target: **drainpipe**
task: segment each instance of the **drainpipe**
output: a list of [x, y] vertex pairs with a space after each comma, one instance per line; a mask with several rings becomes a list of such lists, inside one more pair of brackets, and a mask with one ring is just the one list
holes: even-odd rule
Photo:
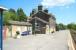
[[34, 33], [36, 33], [36, 28], [37, 22], [36, 24], [37, 20], [35, 18], [35, 29]]
[[[36, 30], [35, 28], [37, 27], [35, 26], [34, 31], [34, 35]], [[36, 26], [36, 18], [35, 20], [35, 24]]]

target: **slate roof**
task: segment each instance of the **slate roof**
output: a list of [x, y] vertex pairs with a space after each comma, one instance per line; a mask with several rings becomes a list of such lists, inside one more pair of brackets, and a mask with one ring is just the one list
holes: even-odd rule
[[30, 21], [32, 21], [34, 19], [38, 20], [44, 23], [48, 24], [48, 22], [44, 20], [37, 17], [33, 17], [35, 18], [31, 18]]
[[47, 13], [42, 10], [39, 10], [39, 11], [35, 13], [30, 16], [31, 17], [35, 15], [40, 12], [44, 13], [45, 14], [49, 16], [47, 17], [51, 17], [55, 20], [56, 20], [55, 16], [51, 13]]
[[31, 23], [27, 22], [23, 22], [17, 21], [9, 21], [8, 23], [12, 25], [16, 25], [27, 26], [31, 26]]
[[41, 12], [45, 14], [50, 16], [51, 15], [41, 10], [39, 10], [39, 11], [31, 15], [32, 16], [33, 16], [39, 12]]

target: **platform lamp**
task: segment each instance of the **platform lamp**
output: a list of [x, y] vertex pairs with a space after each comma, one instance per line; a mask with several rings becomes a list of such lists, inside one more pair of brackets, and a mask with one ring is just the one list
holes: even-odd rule
[[7, 9], [1, 6], [0, 7], [0, 46], [1, 50], [2, 50], [2, 45], [3, 39], [2, 41], [3, 36], [2, 34], [2, 30], [3, 26], [2, 28], [3, 22], [3, 18], [2, 20], [3, 16], [3, 11], [7, 10]]

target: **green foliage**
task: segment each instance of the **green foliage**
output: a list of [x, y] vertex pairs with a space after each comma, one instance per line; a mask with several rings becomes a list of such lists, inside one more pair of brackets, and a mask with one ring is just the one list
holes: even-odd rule
[[67, 28], [70, 29], [76, 30], [76, 24], [75, 23], [71, 23], [67, 25]]
[[59, 31], [59, 27], [57, 23], [56, 26], [56, 31]]
[[15, 13], [17, 12], [13, 9], [11, 8], [7, 11], [14, 13]]
[[60, 23], [59, 25], [59, 29], [62, 30], [66, 29], [66, 26], [64, 24]]
[[4, 12], [3, 17], [3, 24], [6, 25], [8, 24], [9, 20], [18, 21], [26, 21], [27, 19], [26, 15], [24, 13], [22, 8], [19, 8], [17, 11], [17, 12], [13, 9], [9, 9], [9, 10]]
[[75, 23], [71, 23], [67, 25], [65, 25], [61, 23], [60, 24], [56, 24], [56, 30], [59, 31], [57, 30], [62, 30], [69, 29], [76, 30], [76, 24]]
[[59, 30], [63, 30], [67, 29], [67, 26], [61, 23], [60, 24], [56, 24], [56, 30], [58, 31]]
[[10, 13], [8, 12], [4, 12], [3, 17], [3, 25], [7, 25], [9, 20], [10, 20]]
[[15, 10], [13, 9], [9, 9], [9, 11], [11, 19], [9, 20], [17, 20], [17, 15]]
[[22, 8], [18, 8], [17, 13], [19, 22], [20, 21], [26, 21], [27, 19], [26, 15], [24, 13]]

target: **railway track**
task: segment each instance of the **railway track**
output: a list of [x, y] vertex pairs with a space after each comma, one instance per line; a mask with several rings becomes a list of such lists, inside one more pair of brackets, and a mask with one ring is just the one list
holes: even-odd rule
[[76, 50], [76, 31], [74, 30], [70, 30], [71, 35], [70, 33], [72, 40], [72, 42], [74, 46], [75, 50]]

